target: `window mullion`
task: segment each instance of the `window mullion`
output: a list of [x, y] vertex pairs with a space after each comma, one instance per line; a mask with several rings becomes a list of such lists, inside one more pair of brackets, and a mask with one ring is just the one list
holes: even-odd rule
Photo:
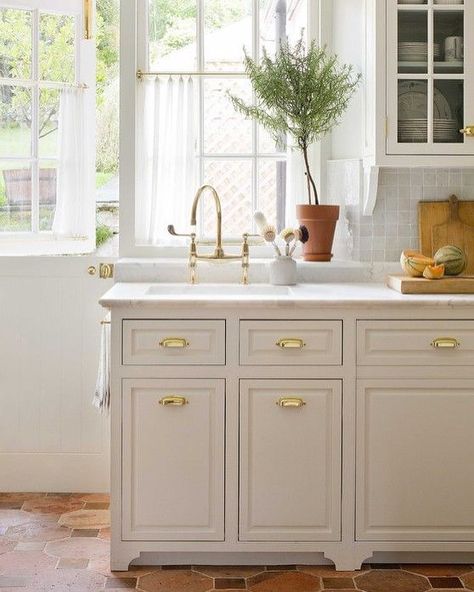
[[[198, 79], [198, 88], [199, 96], [198, 107], [199, 111], [198, 124], [198, 153], [199, 165], [198, 169], [199, 179], [199, 187], [204, 183], [204, 126], [204, 86], [205, 80], [203, 76], [199, 74]], [[197, 70], [200, 74], [204, 72], [205, 52], [204, 43], [205, 30], [204, 11], [204, 0], [197, 0], [197, 32], [196, 39], [197, 61]], [[201, 207], [199, 217], [199, 228], [203, 228], [203, 209]]]
[[31, 151], [32, 155], [31, 184], [31, 218], [32, 232], [36, 234], [39, 232], [39, 162], [38, 158], [39, 154], [39, 58], [39, 9], [33, 10], [32, 45], [32, 76], [33, 84], [32, 88], [31, 123]]

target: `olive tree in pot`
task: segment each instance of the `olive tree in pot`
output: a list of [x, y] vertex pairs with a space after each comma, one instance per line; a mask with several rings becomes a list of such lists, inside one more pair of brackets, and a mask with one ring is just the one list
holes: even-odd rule
[[338, 123], [359, 83], [360, 75], [353, 73], [353, 66], [340, 64], [336, 56], [330, 55], [325, 48], [318, 47], [314, 41], [307, 48], [302, 38], [293, 46], [284, 41], [274, 59], [265, 50], [260, 62], [255, 61], [245, 53], [245, 70], [252, 84], [256, 99], [255, 104], [248, 104], [235, 95], [228, 94], [235, 109], [246, 116], [256, 120], [271, 133], [277, 143], [281, 143], [282, 136], [287, 135], [294, 140], [296, 149], [300, 150], [304, 157], [307, 186], [307, 205], [297, 205], [297, 219], [309, 229], [310, 239], [304, 246], [304, 259], [308, 261], [330, 261], [332, 257], [332, 248], [336, 224], [339, 217], [339, 205], [320, 205], [316, 183], [311, 170], [309, 151], [310, 145], [327, 133]]

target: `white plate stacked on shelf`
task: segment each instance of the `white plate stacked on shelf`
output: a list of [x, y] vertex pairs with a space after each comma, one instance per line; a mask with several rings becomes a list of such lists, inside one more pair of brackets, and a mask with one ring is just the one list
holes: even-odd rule
[[[398, 126], [398, 136], [400, 142], [427, 142], [428, 138], [427, 119], [404, 119], [399, 121]], [[434, 142], [456, 142], [459, 138], [459, 133], [457, 120], [453, 119], [435, 119], [433, 123], [433, 130]]]
[[[399, 61], [420, 62], [428, 61], [428, 43], [424, 42], [400, 42], [398, 45], [398, 49]], [[434, 58], [439, 60], [441, 53], [440, 44], [433, 44]]]

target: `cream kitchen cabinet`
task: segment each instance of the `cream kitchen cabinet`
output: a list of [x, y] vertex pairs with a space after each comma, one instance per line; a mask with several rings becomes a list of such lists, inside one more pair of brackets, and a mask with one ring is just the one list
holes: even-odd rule
[[474, 433], [472, 426], [474, 415], [474, 380], [432, 380], [428, 379], [384, 379], [359, 381], [357, 396], [358, 419], [357, 424], [357, 467], [357, 536], [358, 540], [407, 541], [474, 541], [474, 471], [471, 466], [474, 455]]
[[124, 540], [195, 540], [224, 540], [224, 468], [225, 384], [223, 380], [159, 379], [132, 379], [123, 381], [122, 401], [123, 411], [123, 425], [122, 476], [123, 480], [122, 535]]
[[341, 442], [341, 414], [342, 396], [341, 381], [307, 380], [242, 380], [240, 387], [240, 540], [247, 541], [335, 541], [340, 540]]
[[175, 299], [172, 285], [169, 296], [149, 297], [148, 285], [116, 285], [101, 302], [112, 310], [111, 499], [112, 520], [111, 559], [113, 569], [125, 570], [133, 559], [148, 564], [277, 564], [317, 564], [329, 559], [341, 570], [357, 569], [376, 552], [379, 560], [412, 560], [440, 561], [441, 552], [452, 562], [454, 553], [474, 553], [474, 434], [474, 296], [404, 297], [376, 285], [297, 286], [287, 295], [256, 299], [215, 295]]

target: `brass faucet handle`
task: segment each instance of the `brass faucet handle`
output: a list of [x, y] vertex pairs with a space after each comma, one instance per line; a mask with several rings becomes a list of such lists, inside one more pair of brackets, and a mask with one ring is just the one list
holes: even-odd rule
[[188, 234], [181, 233], [177, 233], [175, 229], [174, 225], [168, 225], [167, 229], [170, 235], [177, 237], [187, 237], [192, 239], [193, 240], [195, 239], [196, 235], [195, 233], [186, 233]]

